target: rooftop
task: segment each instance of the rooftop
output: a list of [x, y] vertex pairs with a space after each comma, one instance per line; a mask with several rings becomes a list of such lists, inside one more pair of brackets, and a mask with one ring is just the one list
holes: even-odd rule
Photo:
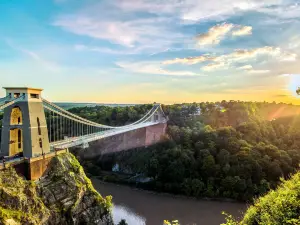
[[17, 90], [15, 89], [20, 90], [31, 90], [42, 91], [43, 89], [38, 88], [24, 87], [3, 87], [3, 89], [10, 90]]

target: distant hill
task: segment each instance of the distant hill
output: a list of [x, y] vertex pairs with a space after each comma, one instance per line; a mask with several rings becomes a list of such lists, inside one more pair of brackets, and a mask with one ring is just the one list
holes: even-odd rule
[[181, 126], [186, 126], [190, 123], [195, 123], [195, 120], [203, 122], [204, 124], [208, 124], [215, 128], [225, 126], [231, 126], [235, 127], [245, 122], [256, 120], [263, 120], [272, 121], [284, 117], [289, 117], [297, 115], [300, 115], [300, 105], [295, 105], [282, 103], [254, 102], [232, 101], [223, 101], [221, 102], [212, 102], [192, 103], [188, 103], [169, 105], [164, 105], [163, 108], [165, 112], [169, 117], [170, 121], [170, 124], [173, 124]]
[[67, 110], [72, 108], [79, 107], [90, 107], [101, 106], [118, 107], [116, 106], [122, 107], [138, 105], [139, 104], [112, 104], [96, 103], [71, 103], [73, 102], [68, 103], [60, 102], [55, 102], [57, 103], [53, 103]]

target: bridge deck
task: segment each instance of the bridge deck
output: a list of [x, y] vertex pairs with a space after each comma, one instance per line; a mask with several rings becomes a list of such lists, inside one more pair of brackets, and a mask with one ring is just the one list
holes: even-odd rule
[[119, 134], [138, 129], [162, 123], [161, 121], [157, 122], [147, 122], [135, 125], [126, 128], [107, 130], [109, 131], [100, 132], [82, 136], [76, 137], [71, 137], [61, 141], [55, 142], [50, 143], [51, 148], [58, 149], [63, 149], [72, 147], [80, 145], [94, 141], [104, 138]]

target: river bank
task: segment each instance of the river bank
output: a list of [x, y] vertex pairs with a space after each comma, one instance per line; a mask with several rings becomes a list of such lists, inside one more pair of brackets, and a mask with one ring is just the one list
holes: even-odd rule
[[164, 220], [179, 220], [181, 225], [198, 225], [202, 224], [209, 225], [216, 225], [225, 222], [224, 216], [221, 212], [225, 211], [239, 218], [246, 209], [248, 205], [244, 203], [220, 201], [215, 200], [199, 199], [183, 196], [179, 196], [166, 193], [160, 193], [134, 188], [124, 185], [104, 182], [94, 177], [91, 179], [94, 186], [103, 196], [108, 195], [113, 195], [113, 214], [114, 222], [118, 223], [121, 219], [125, 219], [129, 225], [162, 225]]
[[131, 175], [129, 175], [118, 173], [107, 171], [101, 171], [102, 175], [94, 176], [90, 174], [87, 175], [92, 179], [97, 179], [101, 182], [106, 183], [111, 183], [117, 185], [127, 186], [135, 190], [137, 190], [154, 194], [173, 197], [176, 198], [185, 198], [197, 200], [210, 201], [226, 202], [239, 203], [244, 203], [246, 204], [248, 202], [239, 201], [235, 199], [225, 198], [220, 198], [200, 197], [196, 198], [196, 197], [179, 194], [170, 193], [166, 192], [158, 191], [151, 188], [151, 187], [152, 186], [147, 183], [137, 182], [130, 179]]

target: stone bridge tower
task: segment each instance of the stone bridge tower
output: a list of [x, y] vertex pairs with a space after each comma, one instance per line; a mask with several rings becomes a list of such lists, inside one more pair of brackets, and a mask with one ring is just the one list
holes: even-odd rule
[[19, 88], [15, 86], [10, 88], [6, 88], [6, 96], [9, 96], [9, 101], [20, 98], [20, 100], [4, 109], [4, 113], [2, 123], [2, 134], [0, 155], [5, 156], [11, 156], [23, 152], [24, 157], [30, 158], [42, 155], [50, 152], [50, 147], [49, 143], [47, 126], [45, 116], [41, 95], [42, 89], [29, 88], [23, 87]]

